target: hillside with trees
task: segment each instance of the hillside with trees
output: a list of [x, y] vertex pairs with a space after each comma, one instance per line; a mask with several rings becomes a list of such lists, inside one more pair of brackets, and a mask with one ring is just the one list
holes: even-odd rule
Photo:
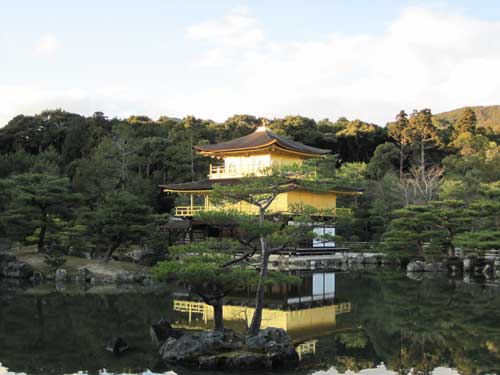
[[[477, 123], [478, 127], [481, 127], [486, 129], [491, 128], [495, 134], [500, 134], [500, 105], [493, 105], [491, 106], [474, 106], [470, 107], [474, 112], [477, 119]], [[450, 124], [452, 124], [456, 122], [466, 107], [457, 109], [437, 114], [434, 117], [439, 121], [445, 121]]]
[[474, 250], [500, 248], [500, 148], [498, 134], [482, 126], [482, 120], [494, 121], [493, 109], [486, 115], [477, 115], [478, 108], [466, 108], [455, 114], [433, 115], [430, 109], [395, 114], [395, 121], [382, 127], [372, 123], [344, 118], [316, 120], [300, 116], [264, 119], [249, 115], [235, 115], [220, 123], [188, 116], [182, 119], [164, 117], [154, 120], [144, 116], [133, 116], [126, 119], [110, 118], [99, 111], [88, 117], [59, 110], [46, 111], [34, 116], [18, 115], [0, 130], [0, 238], [26, 245], [36, 245], [40, 252], [52, 251], [110, 259], [131, 246], [146, 246], [158, 252], [160, 259], [167, 247], [167, 240], [156, 228], [165, 221], [175, 204], [175, 195], [162, 193], [157, 185], [198, 180], [205, 177], [209, 161], [193, 152], [192, 145], [225, 141], [251, 133], [265, 120], [273, 131], [308, 145], [332, 150], [332, 156], [317, 163], [316, 169], [341, 184], [365, 189], [365, 194], [357, 200], [339, 198], [339, 207], [354, 208], [354, 217], [339, 226], [339, 233], [345, 241], [380, 241], [389, 253], [425, 256], [453, 254], [456, 247]]

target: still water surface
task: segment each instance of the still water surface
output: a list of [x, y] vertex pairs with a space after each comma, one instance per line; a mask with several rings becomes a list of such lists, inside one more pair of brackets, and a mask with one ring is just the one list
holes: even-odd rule
[[[500, 374], [500, 286], [472, 283], [440, 277], [414, 280], [401, 273], [388, 272], [366, 273], [346, 273], [316, 272], [302, 275], [302, 284], [298, 286], [274, 285], [267, 293], [263, 324], [285, 328], [294, 339], [302, 359], [300, 368], [286, 373], [323, 375], [348, 374], [378, 375], [417, 374], [452, 375]], [[165, 367], [158, 361], [157, 350], [150, 341], [149, 325], [164, 317], [180, 327], [205, 328], [211, 327], [211, 309], [201, 304], [188, 300], [186, 291], [174, 286], [151, 288], [96, 286], [89, 288], [70, 286], [59, 288], [53, 285], [26, 286], [0, 281], [0, 375], [25, 373], [29, 375], [96, 374], [157, 374], [204, 375], [209, 373], [187, 369]], [[237, 330], [243, 329], [250, 310], [240, 307], [247, 295], [239, 295], [229, 298], [225, 312], [226, 325]], [[122, 336], [129, 344], [130, 350], [122, 356], [114, 356], [105, 350], [106, 342], [114, 336]]]

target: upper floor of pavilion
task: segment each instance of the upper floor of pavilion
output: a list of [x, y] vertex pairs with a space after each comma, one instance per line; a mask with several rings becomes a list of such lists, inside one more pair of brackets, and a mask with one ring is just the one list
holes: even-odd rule
[[249, 175], [263, 175], [271, 166], [282, 165], [300, 164], [306, 159], [322, 157], [330, 153], [330, 150], [322, 149], [302, 144], [288, 139], [272, 132], [264, 126], [260, 126], [254, 133], [222, 143], [194, 147], [200, 154], [212, 158], [209, 169], [208, 178], [213, 179], [240, 178]]

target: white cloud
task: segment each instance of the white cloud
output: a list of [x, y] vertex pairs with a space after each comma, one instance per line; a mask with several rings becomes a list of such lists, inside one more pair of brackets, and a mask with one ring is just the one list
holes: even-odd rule
[[264, 40], [264, 33], [256, 19], [252, 16], [246, 8], [239, 8], [233, 10], [228, 14], [219, 20], [212, 20], [193, 25], [188, 28], [188, 37], [193, 40], [207, 43], [211, 46], [197, 62], [199, 65], [214, 66], [219, 65], [224, 62], [228, 62], [228, 58], [235, 57], [241, 51], [258, 47]]
[[[205, 87], [190, 97], [189, 103], [205, 116], [222, 117], [235, 113], [246, 112], [269, 116], [299, 113], [317, 118], [347, 115], [381, 123], [391, 120], [400, 109], [431, 107], [435, 112], [466, 105], [499, 103], [500, 99], [500, 75], [496, 72], [500, 62], [500, 22], [486, 22], [428, 8], [412, 7], [402, 12], [382, 33], [369, 35], [349, 35], [333, 33], [317, 40], [277, 42], [265, 37], [256, 20], [246, 13], [242, 22], [231, 22], [233, 14], [189, 28], [189, 35], [195, 35], [205, 43], [212, 42], [206, 49], [203, 61], [212, 63], [210, 67], [197, 67], [208, 74], [214, 74], [210, 69], [217, 65], [228, 79], [216, 87]], [[239, 39], [252, 41], [238, 44]], [[183, 99], [177, 104], [182, 107]]]
[[125, 118], [131, 115], [138, 114], [148, 115], [154, 118], [166, 114], [173, 116], [180, 116], [182, 115], [165, 106], [163, 99], [148, 98], [135, 94], [135, 90], [120, 86], [108, 86], [99, 90], [87, 89], [49, 89], [34, 85], [0, 85], [0, 97], [2, 101], [0, 108], [0, 127], [6, 125], [10, 119], [19, 114], [32, 115], [48, 109], [61, 109], [71, 112], [86, 115], [90, 115], [97, 111], [101, 111], [110, 117], [120, 117]]
[[35, 53], [41, 55], [51, 55], [60, 47], [60, 43], [56, 36], [50, 33], [49, 33], [42, 35], [37, 41], [35, 47]]
[[[158, 77], [154, 87], [136, 87], [124, 78], [122, 86], [116, 89], [103, 70], [101, 78], [83, 90], [76, 81], [63, 81], [61, 89], [54, 90], [49, 83], [25, 86], [14, 83], [0, 87], [0, 126], [17, 113], [34, 113], [44, 109], [58, 107], [87, 114], [100, 110], [111, 116], [125, 116], [137, 112], [154, 117], [164, 114], [181, 117], [188, 114], [220, 121], [238, 112], [270, 117], [297, 114], [317, 118], [346, 116], [384, 124], [393, 119], [400, 109], [429, 108], [438, 112], [468, 105], [500, 104], [500, 20], [493, 22], [425, 7], [409, 7], [400, 14], [379, 33], [363, 34], [344, 34], [333, 31], [315, 39], [303, 40], [275, 40], [264, 32], [264, 25], [246, 9], [233, 10], [224, 16], [193, 25], [186, 30], [189, 47], [198, 54], [173, 81], [166, 71], [152, 71], [147, 73]], [[46, 36], [39, 44], [38, 53], [53, 53], [60, 44], [54, 36]], [[169, 91], [161, 91], [160, 86], [168, 87]]]

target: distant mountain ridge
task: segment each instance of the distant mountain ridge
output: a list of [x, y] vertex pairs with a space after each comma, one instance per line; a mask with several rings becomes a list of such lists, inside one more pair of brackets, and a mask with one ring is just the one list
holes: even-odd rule
[[[469, 106], [474, 110], [479, 126], [484, 127], [491, 127], [495, 133], [500, 134], [500, 105], [492, 105], [490, 106]], [[454, 123], [462, 112], [466, 107], [455, 109], [450, 111], [439, 113], [433, 116], [438, 119], [443, 119], [449, 121], [450, 123]]]

